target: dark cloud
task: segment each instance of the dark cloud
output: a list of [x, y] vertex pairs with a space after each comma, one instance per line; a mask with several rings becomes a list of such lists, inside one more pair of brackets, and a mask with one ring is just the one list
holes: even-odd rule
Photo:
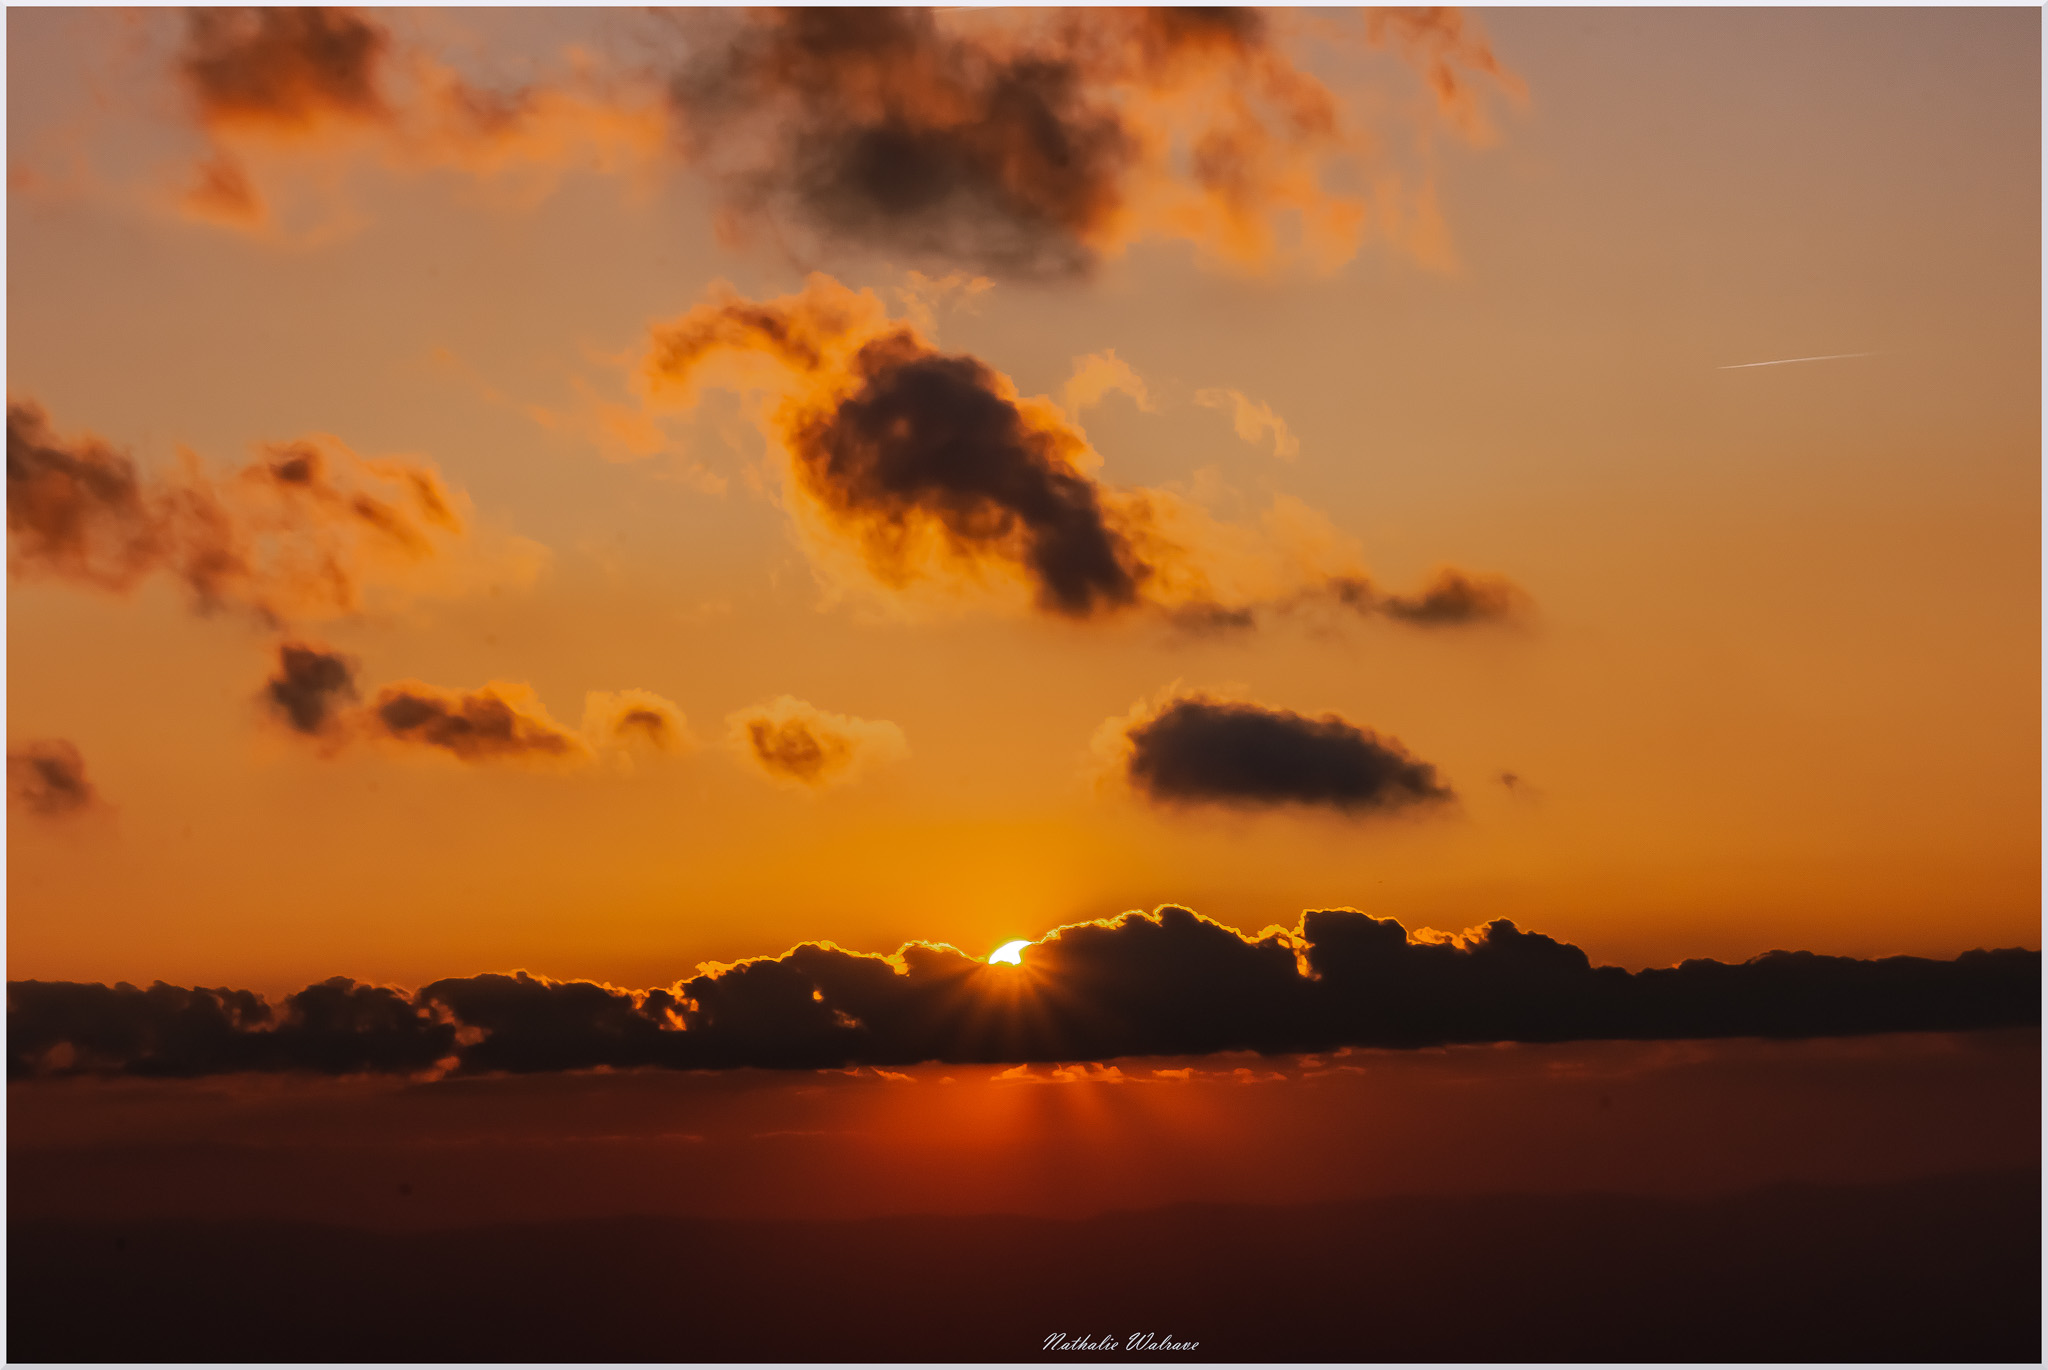
[[1113, 486], [1094, 475], [1100, 460], [1072, 416], [1044, 397], [1022, 397], [1010, 379], [972, 355], [942, 353], [905, 322], [891, 320], [878, 297], [815, 274], [800, 293], [762, 302], [716, 288], [708, 300], [654, 331], [642, 378], [657, 399], [692, 404], [706, 385], [777, 389], [781, 400], [764, 411], [765, 430], [786, 458], [792, 505], [807, 536], [834, 543], [819, 559], [836, 568], [850, 545], [869, 579], [895, 591], [922, 582], [974, 584], [992, 569], [1025, 583], [1039, 611], [1079, 621], [1150, 610], [1186, 632], [1213, 633], [1254, 627], [1266, 616], [1322, 605], [1418, 623], [1479, 622], [1520, 602], [1507, 582], [1447, 570], [1417, 598], [1384, 597], [1362, 576], [1317, 569], [1341, 537], [1306, 506], [1276, 504], [1257, 529], [1227, 526], [1170, 489]]
[[1446, 626], [1503, 620], [1511, 617], [1522, 607], [1525, 597], [1516, 586], [1502, 578], [1472, 575], [1453, 569], [1440, 570], [1417, 596], [1388, 596], [1377, 603], [1379, 611], [1399, 620], [1422, 626]]
[[1823, 1036], [2039, 1025], [2041, 953], [2027, 950], [1971, 951], [1949, 962], [1902, 956], [1870, 961], [1777, 950], [1737, 965], [1701, 960], [1636, 972], [1592, 965], [1581, 949], [1499, 919], [1458, 938], [1412, 940], [1400, 924], [1346, 909], [1308, 912], [1297, 927], [1246, 935], [1172, 907], [1059, 929], [1024, 950], [1020, 966], [990, 965], [949, 947], [912, 942], [886, 957], [808, 943], [783, 955], [701, 968], [693, 978], [646, 992], [520, 973], [443, 979], [410, 995], [334, 979], [289, 997], [277, 1011], [246, 991], [20, 981], [9, 983], [9, 1076], [84, 1072], [189, 1075], [248, 1070], [529, 1072], [602, 1067], [726, 1068], [1069, 1061], [1246, 1050], [1270, 1053], [1475, 1042]]
[[1353, 814], [1452, 799], [1451, 789], [1439, 783], [1434, 767], [1411, 757], [1396, 739], [1384, 738], [1332, 715], [1316, 718], [1255, 704], [1190, 693], [1176, 695], [1108, 726], [1104, 741], [1119, 754], [1123, 775], [1140, 795], [1160, 805], [1209, 804], [1250, 807], [1296, 804], [1329, 807]]
[[350, 10], [337, 8], [220, 8], [187, 9], [185, 45], [179, 68], [205, 122], [259, 124], [302, 130], [330, 117], [374, 122], [390, 116], [380, 88], [381, 68], [393, 47], [383, 26]]
[[1359, 151], [1339, 129], [1335, 98], [1281, 53], [1266, 14], [1250, 9], [1115, 9], [1030, 16], [979, 15], [973, 24], [954, 24], [930, 9], [753, 9], [700, 35], [699, 55], [671, 87], [687, 150], [724, 187], [729, 215], [804, 230], [821, 238], [1022, 276], [1073, 276], [1136, 235], [1175, 234], [1248, 260], [1270, 254], [1273, 217], [1287, 211], [1343, 225], [1347, 247], [1357, 241], [1356, 208], [1318, 184], [1322, 162]]
[[361, 715], [368, 729], [390, 740], [441, 749], [465, 761], [584, 759], [590, 747], [582, 737], [554, 723], [528, 687], [496, 681], [474, 691], [452, 691], [410, 680], [382, 687]]
[[795, 431], [799, 478], [813, 496], [860, 532], [871, 565], [893, 576], [909, 574], [903, 564], [920, 521], [936, 527], [951, 551], [966, 558], [994, 555], [1024, 568], [1042, 609], [1080, 618], [1134, 603], [1146, 570], [1125, 535], [1113, 526], [1098, 486], [1073, 464], [1084, 444], [1068, 429], [1027, 417], [1000, 376], [972, 357], [937, 355], [901, 334], [868, 343], [852, 361], [858, 388], [827, 415]]
[[85, 774], [84, 759], [74, 744], [61, 738], [25, 742], [8, 748], [7, 756], [8, 803], [38, 817], [60, 817], [91, 808], [97, 801], [97, 793]]
[[461, 528], [451, 497], [430, 468], [392, 460], [366, 461], [329, 439], [305, 439], [264, 447], [258, 460], [224, 481], [210, 478], [189, 455], [179, 470], [145, 477], [130, 457], [93, 438], [59, 439], [40, 407], [23, 401], [8, 406], [7, 483], [10, 577], [56, 579], [124, 593], [153, 573], [181, 580], [201, 611], [235, 606], [273, 624], [294, 615], [351, 612], [360, 604], [366, 579], [388, 567], [401, 571], [431, 559]]
[[273, 708], [295, 731], [312, 736], [326, 732], [338, 721], [347, 705], [357, 697], [354, 661], [340, 654], [304, 643], [290, 642], [279, 645], [277, 671], [266, 683], [266, 695]]

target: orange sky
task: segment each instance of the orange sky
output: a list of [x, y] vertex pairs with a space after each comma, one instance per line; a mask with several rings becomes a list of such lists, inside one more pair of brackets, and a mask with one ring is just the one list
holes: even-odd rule
[[[525, 684], [566, 736], [583, 726], [588, 692], [646, 691], [676, 706], [694, 744], [679, 751], [594, 744], [580, 764], [479, 762], [379, 737], [317, 746], [267, 714], [259, 698], [283, 631], [231, 605], [206, 615], [165, 575], [124, 592], [16, 575], [8, 593], [8, 739], [73, 742], [100, 800], [62, 818], [9, 814], [9, 976], [244, 985], [273, 992], [335, 974], [402, 983], [511, 967], [641, 986], [815, 937], [874, 951], [922, 937], [980, 952], [1063, 923], [1176, 900], [1246, 930], [1339, 904], [1446, 930], [1507, 916], [1630, 967], [1780, 948], [1935, 955], [2039, 941], [2039, 12], [1504, 11], [1482, 19], [1511, 83], [1460, 68], [1491, 133], [1462, 128], [1395, 51], [1305, 25], [1284, 46], [1377, 144], [1326, 164], [1327, 194], [1276, 179], [1257, 193], [1316, 230], [1268, 263], [1147, 179], [1128, 218], [1086, 227], [1104, 256], [1092, 276], [931, 289], [949, 264], [866, 247], [781, 248], [757, 223], [721, 237], [721, 189], [681, 157], [637, 68], [662, 34], [609, 13], [391, 13], [407, 66], [393, 121], [289, 136], [200, 121], [177, 77], [174, 15], [13, 10], [9, 12], [9, 397], [39, 403], [65, 441], [91, 433], [161, 474], [188, 448], [222, 486], [266, 444], [324, 433], [364, 458], [431, 466], [464, 503], [459, 549], [367, 576], [357, 611], [296, 616], [288, 630], [356, 658], [364, 686]], [[1423, 628], [1384, 615], [1272, 614], [1248, 632], [1200, 636], [1140, 608], [1081, 620], [1039, 611], [1012, 569], [962, 589], [956, 566], [893, 590], [800, 485], [760, 375], [705, 387], [688, 407], [643, 381], [655, 333], [716, 294], [763, 302], [801, 291], [816, 268], [946, 353], [970, 353], [1086, 443], [1074, 469], [1196, 523], [1204, 574], [1279, 594], [1339, 571], [1409, 594], [1442, 565], [1509, 578], [1529, 601], [1510, 621]], [[1456, 800], [1395, 814], [1159, 807], [1100, 777], [1099, 728], [1177, 683], [1367, 727], [1433, 766]], [[731, 717], [787, 696], [839, 721], [858, 763], [770, 776], [742, 752]], [[445, 123], [447, 74], [568, 91], [495, 142]], [[231, 148], [274, 216], [261, 226], [191, 212], [193, 166]], [[1112, 352], [1140, 382], [1082, 407], [1064, 392], [1082, 357]], [[1342, 205], [1364, 199], [1371, 229], [1343, 261]], [[1285, 426], [1238, 425], [1234, 391]], [[1443, 227], [1417, 230], [1426, 187]]]

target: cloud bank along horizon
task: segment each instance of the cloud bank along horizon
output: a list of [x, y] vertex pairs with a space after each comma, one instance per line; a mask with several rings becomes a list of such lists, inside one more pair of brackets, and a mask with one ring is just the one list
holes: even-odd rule
[[1807, 1037], [2021, 1026], [2039, 1022], [2041, 953], [2020, 949], [1971, 951], [1949, 962], [1907, 956], [1867, 960], [1774, 950], [1735, 966], [1708, 959], [1639, 971], [1594, 966], [1581, 949], [1499, 919], [1456, 937], [1409, 933], [1397, 922], [1346, 909], [1308, 911], [1295, 927], [1244, 934], [1173, 905], [1060, 928], [1020, 948], [1015, 963], [978, 960], [946, 945], [910, 942], [886, 957], [810, 942], [779, 956], [700, 966], [695, 977], [644, 992], [516, 972], [441, 979], [412, 992], [335, 977], [289, 996], [276, 1008], [248, 990], [16, 981], [8, 983], [9, 1078], [100, 1073], [179, 1077], [253, 1071], [431, 1074], [614, 1069], [822, 1069], [938, 1063], [1068, 1062], [1242, 1051], [1301, 1053], [1352, 1047], [1411, 1048], [1455, 1043], [1616, 1038]]

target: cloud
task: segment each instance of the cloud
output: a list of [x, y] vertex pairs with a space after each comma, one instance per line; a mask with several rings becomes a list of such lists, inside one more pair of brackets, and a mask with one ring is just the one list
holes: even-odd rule
[[590, 764], [609, 751], [623, 759], [632, 752], [681, 753], [694, 745], [684, 717], [674, 703], [646, 690], [592, 691], [586, 695], [583, 731], [572, 731], [554, 721], [529, 685], [496, 680], [474, 690], [447, 689], [413, 680], [382, 685], [366, 703], [359, 703], [358, 666], [350, 657], [301, 641], [280, 644], [275, 671], [265, 685], [264, 697], [271, 710], [297, 734], [320, 740], [328, 754], [368, 740], [408, 750], [439, 752], [471, 764], [528, 763], [562, 767]]
[[1234, 431], [1240, 439], [1255, 446], [1261, 445], [1269, 432], [1272, 438], [1274, 456], [1291, 461], [1299, 452], [1299, 442], [1287, 425], [1266, 403], [1253, 401], [1235, 389], [1202, 389], [1195, 394], [1196, 402], [1204, 407], [1232, 410]]
[[370, 590], [461, 589], [467, 579], [531, 574], [535, 550], [529, 543], [513, 547], [502, 568], [480, 554], [465, 535], [461, 496], [447, 488], [430, 465], [409, 460], [361, 458], [331, 436], [317, 435], [260, 447], [258, 459], [226, 479], [209, 476], [189, 452], [174, 471], [145, 475], [132, 458], [94, 437], [60, 439], [38, 405], [18, 401], [8, 405], [7, 484], [10, 577], [60, 581], [125, 593], [153, 574], [180, 580], [201, 612], [238, 608], [267, 623], [354, 613], [362, 608]]
[[357, 698], [356, 665], [351, 659], [321, 647], [289, 641], [279, 646], [276, 672], [266, 683], [265, 692], [272, 709], [295, 731], [310, 736], [332, 732], [350, 703]]
[[474, 691], [448, 690], [415, 681], [404, 681], [382, 687], [359, 716], [366, 732], [403, 745], [437, 748], [467, 762], [533, 761], [583, 761], [590, 758], [591, 746], [583, 737], [553, 722], [529, 685], [495, 680]]
[[[691, 57], [671, 85], [686, 153], [720, 187], [730, 236], [758, 229], [1021, 277], [1074, 276], [1144, 238], [1186, 239], [1223, 258], [1255, 266], [1296, 255], [1334, 266], [1355, 253], [1373, 217], [1372, 197], [1332, 190], [1333, 172], [1360, 182], [1398, 180], [1334, 94], [1283, 52], [1282, 16], [1258, 9], [1129, 9], [949, 14], [926, 9], [760, 9], [695, 18]], [[1447, 39], [1445, 26], [1403, 21], [1381, 28], [1458, 109], [1474, 108], [1460, 66], [1492, 76], [1500, 71], [1476, 34]]]
[[1404, 622], [1425, 626], [1449, 626], [1509, 619], [1525, 608], [1528, 596], [1517, 587], [1501, 577], [1473, 575], [1450, 568], [1440, 570], [1417, 596], [1390, 596], [1379, 600], [1379, 611]]
[[851, 779], [873, 764], [898, 759], [908, 753], [902, 730], [891, 722], [864, 720], [825, 712], [801, 700], [785, 695], [735, 713], [728, 720], [737, 743], [756, 765], [771, 776], [814, 788]]
[[1397, 740], [1380, 736], [1331, 714], [1315, 719], [1285, 710], [1193, 692], [1170, 694], [1105, 724], [1097, 743], [1136, 792], [1152, 803], [1170, 806], [1206, 804], [1257, 809], [1290, 804], [1331, 808], [1349, 814], [1387, 811], [1452, 799], [1452, 790], [1439, 782], [1434, 767], [1412, 757]]
[[514, 174], [526, 177], [528, 199], [548, 194], [561, 172], [575, 165], [614, 171], [652, 167], [668, 144], [668, 110], [658, 93], [599, 79], [588, 57], [572, 53], [575, 68], [566, 80], [498, 91], [476, 86], [417, 46], [402, 43], [378, 15], [344, 8], [218, 8], [188, 9], [175, 73], [193, 116], [211, 145], [194, 166], [182, 208], [195, 218], [259, 233], [277, 230], [277, 207], [258, 185], [253, 164], [264, 163], [272, 190], [310, 153], [349, 157], [367, 153], [401, 169], [450, 167], [487, 180]]
[[179, 66], [203, 119], [214, 125], [255, 124], [307, 129], [328, 118], [372, 122], [389, 119], [391, 111], [380, 89], [382, 64], [388, 60], [392, 42], [384, 28], [348, 10], [318, 7], [241, 9], [226, 7], [187, 10], [187, 42]]
[[584, 734], [598, 746], [643, 747], [670, 754], [688, 750], [694, 742], [681, 711], [671, 702], [646, 690], [631, 689], [615, 692], [593, 691], [586, 695]]
[[[1023, 584], [1039, 612], [1080, 621], [1149, 608], [1189, 625], [1253, 624], [1261, 610], [1275, 611], [1368, 586], [1354, 546], [1299, 501], [1278, 497], [1255, 525], [1226, 524], [1173, 489], [1112, 486], [1094, 474], [1103, 463], [1069, 413], [1045, 397], [1022, 397], [1008, 377], [971, 355], [941, 353], [909, 324], [892, 320], [879, 297], [814, 274], [798, 294], [757, 302], [716, 287], [704, 303], [655, 329], [638, 381], [650, 405], [689, 409], [707, 388], [721, 387], [757, 397], [763, 430], [783, 458], [788, 505], [815, 560], [830, 578], [902, 596], [919, 586], [966, 589], [995, 578]], [[1075, 403], [1093, 386], [1136, 381], [1112, 354], [1082, 361]]]
[[7, 784], [9, 805], [40, 818], [60, 818], [85, 811], [98, 804], [98, 794], [86, 775], [83, 757], [75, 745], [63, 738], [27, 741], [10, 747], [7, 753]]
[[1120, 1057], [1418, 1047], [1462, 1042], [1823, 1036], [2039, 1025], [2041, 953], [2019, 949], [1969, 952], [1949, 962], [1902, 956], [1871, 961], [1776, 950], [1737, 965], [1701, 960], [1635, 972], [1592, 965], [1581, 949], [1497, 919], [1455, 938], [1418, 940], [1397, 923], [1346, 909], [1309, 911], [1293, 926], [1246, 935], [1176, 906], [1059, 928], [1025, 948], [1020, 966], [989, 965], [947, 946], [909, 942], [887, 957], [810, 942], [781, 955], [707, 966], [667, 987], [639, 990], [518, 973], [442, 979], [411, 993], [330, 979], [272, 1007], [246, 990], [10, 981], [7, 1042], [10, 1078], [41, 1074], [198, 1075], [250, 1070], [527, 1072], [598, 1068], [838, 1068], [919, 1063], [1103, 1063]]
[[1076, 359], [1074, 372], [1061, 392], [1067, 413], [1078, 416], [1085, 408], [1098, 403], [1110, 392], [1119, 392], [1128, 396], [1142, 412], [1156, 412], [1156, 405], [1151, 401], [1146, 384], [1134, 369], [1110, 348], [1100, 353], [1091, 353]]

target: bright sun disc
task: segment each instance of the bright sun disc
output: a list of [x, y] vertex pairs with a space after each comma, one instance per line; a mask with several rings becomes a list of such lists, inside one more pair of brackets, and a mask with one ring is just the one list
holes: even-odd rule
[[1021, 965], [1021, 949], [1033, 944], [1027, 939], [1008, 942], [990, 954], [987, 961], [991, 964], [1003, 963], [1015, 965]]

